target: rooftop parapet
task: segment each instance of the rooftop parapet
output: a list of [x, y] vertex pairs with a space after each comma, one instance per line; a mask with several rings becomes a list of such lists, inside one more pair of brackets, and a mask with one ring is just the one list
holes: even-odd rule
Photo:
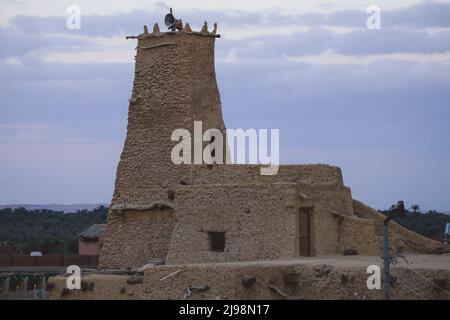
[[180, 33], [189, 34], [207, 37], [212, 37], [219, 38], [221, 34], [217, 34], [217, 23], [214, 23], [211, 33], [208, 29], [208, 24], [206, 20], [203, 26], [200, 31], [193, 31], [188, 23], [183, 25], [182, 19], [176, 19], [172, 14], [172, 9], [170, 9], [170, 14], [166, 15], [165, 22], [166, 25], [170, 31], [161, 32], [158, 23], [155, 23], [153, 27], [153, 31], [151, 32], [148, 31], [148, 27], [144, 24], [144, 31], [142, 34], [135, 36], [127, 36], [126, 39], [143, 39], [155, 37], [159, 37], [167, 35], [174, 35]]

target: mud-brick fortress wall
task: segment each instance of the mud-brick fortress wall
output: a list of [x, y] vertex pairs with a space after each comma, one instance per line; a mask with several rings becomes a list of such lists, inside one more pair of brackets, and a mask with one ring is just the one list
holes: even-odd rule
[[[171, 142], [171, 134], [175, 129], [184, 128], [193, 133], [194, 121], [202, 121], [204, 131], [210, 128], [225, 129], [214, 67], [214, 47], [215, 35], [206, 31], [194, 32], [189, 30], [161, 33], [157, 29], [152, 33], [145, 33], [136, 37], [138, 39], [133, 90], [129, 105], [127, 136], [117, 171], [114, 193], [110, 208], [104, 242], [100, 257], [100, 266], [114, 268], [139, 267], [148, 262], [158, 260], [171, 264], [295, 258], [300, 256], [300, 211], [305, 208], [311, 211], [310, 246], [312, 255], [341, 254], [348, 249], [354, 249], [360, 254], [380, 255], [382, 214], [352, 199], [351, 190], [344, 185], [341, 170], [330, 165], [296, 165], [282, 166], [274, 177], [260, 175], [260, 167], [256, 165], [173, 165], [170, 152], [177, 142]], [[393, 224], [392, 241], [394, 252], [403, 249], [424, 252], [433, 252], [439, 244]], [[222, 253], [211, 250], [209, 232], [225, 232], [225, 248]]]
[[[312, 230], [311, 248], [313, 254], [330, 254], [338, 252], [337, 241], [338, 224], [334, 215], [329, 212], [335, 211], [344, 212], [349, 215], [353, 212], [352, 201], [349, 189], [343, 186], [339, 168], [324, 165], [304, 166], [281, 166], [279, 174], [269, 177], [264, 177], [259, 174], [259, 167], [255, 166], [221, 165], [208, 168], [200, 166], [196, 168], [198, 175], [194, 175], [195, 184], [186, 188], [179, 188], [176, 193], [176, 216], [178, 222], [175, 227], [165, 263], [174, 264], [227, 261], [286, 259], [299, 257], [299, 208], [312, 208]], [[208, 232], [225, 232], [225, 252], [214, 252], [209, 248]], [[206, 174], [212, 178], [209, 184], [205, 178]]]
[[[343, 185], [340, 168], [324, 165], [290, 166], [281, 166], [278, 174], [274, 176], [261, 176], [259, 166], [232, 165], [199, 165], [194, 167], [190, 184], [180, 184], [172, 189], [174, 198], [170, 200], [166, 194], [161, 198], [151, 198], [149, 205], [112, 206], [108, 219], [109, 242], [103, 246], [101, 265], [105, 267], [137, 267], [153, 260], [163, 260], [167, 264], [294, 258], [299, 256], [299, 208], [313, 208], [311, 243], [312, 254], [334, 254], [339, 252], [338, 241], [338, 221], [332, 212], [341, 212], [348, 215], [352, 214], [353, 207], [350, 190]], [[226, 237], [225, 250], [221, 252], [212, 251], [210, 247], [209, 232], [224, 232]]]

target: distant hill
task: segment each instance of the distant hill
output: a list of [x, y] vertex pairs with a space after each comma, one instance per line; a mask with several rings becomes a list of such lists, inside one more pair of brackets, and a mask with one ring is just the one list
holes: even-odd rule
[[20, 208], [24, 208], [28, 210], [49, 210], [67, 213], [70, 213], [79, 211], [86, 210], [90, 211], [101, 206], [107, 207], [110, 204], [101, 203], [96, 204], [70, 204], [66, 205], [62, 204], [46, 204], [42, 205], [28, 204], [1, 205], [0, 204], [0, 209], [12, 208], [15, 209]]

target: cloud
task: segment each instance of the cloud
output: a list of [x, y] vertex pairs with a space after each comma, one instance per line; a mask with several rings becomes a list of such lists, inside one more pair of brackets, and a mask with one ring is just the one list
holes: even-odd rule
[[404, 8], [400, 10], [394, 10], [383, 12], [382, 15], [383, 24], [387, 26], [400, 26], [414, 28], [446, 27], [450, 27], [450, 3], [445, 3], [427, 1]]
[[[382, 10], [382, 29], [374, 31], [366, 29], [366, 21], [368, 14], [363, 10], [345, 10], [328, 13], [316, 13], [288, 14], [283, 11], [257, 11], [253, 12], [237, 11], [217, 11], [193, 9], [189, 10], [180, 10], [179, 15], [199, 29], [205, 16], [211, 21], [219, 21], [219, 31], [223, 33], [222, 47], [227, 49], [240, 48], [235, 52], [236, 57], [265, 58], [279, 58], [284, 55], [310, 55], [330, 51], [345, 55], [368, 55], [398, 53], [442, 53], [450, 51], [450, 29], [447, 29], [450, 18], [450, 4], [428, 2], [394, 10]], [[0, 39], [5, 45], [0, 48], [0, 59], [34, 54], [48, 61], [71, 62], [102, 62], [94, 57], [102, 56], [106, 62], [124, 62], [128, 58], [127, 53], [133, 44], [124, 40], [125, 35], [132, 35], [141, 32], [143, 24], [149, 24], [150, 29], [154, 21], [160, 21], [167, 10], [162, 4], [149, 11], [135, 11], [105, 15], [82, 15], [82, 23], [81, 30], [67, 30], [65, 17], [41, 17], [20, 15], [10, 19], [9, 26], [0, 27]]]
[[[359, 56], [357, 55], [347, 55], [337, 54], [331, 51], [326, 51], [320, 54], [316, 55], [285, 56], [287, 60], [301, 62], [312, 64], [342, 64], [346, 65], [351, 64], [369, 64], [381, 60], [407, 61], [426, 62], [445, 62], [450, 61], [450, 52], [432, 54], [402, 53], [372, 55]], [[226, 59], [226, 62], [232, 63], [236, 61], [238, 57], [234, 56], [234, 60], [230, 61]]]
[[335, 33], [323, 28], [311, 28], [305, 32], [298, 32], [292, 35], [267, 35], [247, 40], [231, 40], [218, 43], [218, 48], [224, 52], [233, 49], [236, 59], [273, 59], [288, 56], [317, 55], [329, 51], [343, 55], [356, 55], [361, 56], [405, 53], [430, 54], [450, 52], [450, 31], [443, 31], [430, 34], [424, 31], [409, 31], [387, 30], [372, 31], [368, 30], [356, 31], [348, 33]]
[[370, 54], [397, 53], [433, 53], [450, 51], [450, 31], [443, 31], [430, 34], [424, 31], [410, 30], [396, 30], [382, 29], [375, 32], [369, 30], [357, 31], [351, 33], [335, 35], [329, 46], [337, 52], [344, 54], [357, 54], [361, 55]]
[[[365, 28], [366, 12], [362, 10], [302, 13], [287, 13], [280, 10], [248, 12], [240, 11], [180, 10], [175, 13], [199, 29], [206, 16], [209, 22], [217, 21], [223, 37], [216, 42], [217, 73], [226, 125], [231, 128], [281, 128], [281, 159], [284, 163], [321, 162], [333, 163], [343, 166], [345, 176], [358, 197], [380, 208], [390, 202], [389, 193], [399, 195], [403, 187], [408, 197], [431, 206], [437, 197], [428, 192], [421, 200], [421, 194], [413, 190], [414, 172], [422, 170], [417, 176], [423, 184], [447, 190], [450, 170], [442, 164], [450, 160], [450, 108], [450, 36], [446, 16], [450, 5], [428, 3], [382, 12], [382, 30], [370, 31]], [[125, 41], [124, 35], [139, 33], [144, 23], [150, 25], [163, 17], [167, 9], [161, 6], [148, 12], [134, 11], [104, 15], [83, 15], [81, 31], [72, 31], [65, 29], [65, 17], [16, 16], [0, 29], [0, 102], [0, 184], [10, 186], [8, 193], [3, 193], [0, 202], [66, 202], [107, 201], [112, 192], [114, 173], [126, 131], [126, 120], [134, 73], [133, 58], [136, 41]], [[446, 199], [438, 205], [450, 207]], [[397, 173], [400, 181], [389, 179]], [[34, 181], [42, 181], [39, 189]], [[445, 194], [436, 191], [444, 200]], [[84, 188], [87, 182], [92, 189]]]
[[49, 35], [38, 33], [30, 33], [18, 28], [9, 26], [0, 27], [0, 41], [2, 42], [2, 46], [0, 46], [0, 59], [11, 57], [20, 57], [27, 54], [45, 49], [48, 50], [66, 51], [73, 50], [78, 50], [82, 47], [86, 49], [92, 46], [92, 41], [88, 39], [73, 38], [58, 34], [54, 35]]
[[26, 33], [43, 34], [55, 33], [71, 35], [86, 36], [111, 36], [127, 34], [134, 34], [142, 30], [142, 25], [150, 22], [160, 20], [163, 10], [157, 9], [151, 12], [145, 11], [133, 11], [126, 13], [121, 13], [106, 15], [81, 15], [81, 30], [71, 30], [66, 27], [66, 17], [45, 17], [18, 15], [10, 20], [10, 24], [18, 28]]
[[[66, 127], [72, 129], [65, 133], [67, 137], [75, 137], [79, 139], [123, 139], [126, 124], [128, 101], [130, 97], [133, 78], [133, 64], [116, 63], [112, 64], [76, 63], [69, 64], [63, 63], [47, 62], [34, 58], [26, 58], [21, 65], [0, 64], [0, 117], [2, 125], [37, 123], [51, 127]], [[8, 137], [14, 137], [11, 127], [3, 127], [3, 131], [10, 128]], [[62, 133], [53, 135], [56, 142]], [[52, 133], [46, 136], [51, 139]]]

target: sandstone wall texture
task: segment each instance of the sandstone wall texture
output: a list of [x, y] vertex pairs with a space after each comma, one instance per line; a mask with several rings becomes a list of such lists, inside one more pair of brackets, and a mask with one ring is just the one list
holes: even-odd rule
[[[281, 166], [276, 176], [261, 176], [259, 165], [174, 165], [171, 160], [171, 151], [176, 142], [171, 142], [171, 134], [175, 129], [186, 128], [193, 134], [194, 120], [203, 121], [203, 131], [211, 127], [225, 131], [214, 65], [214, 46], [215, 36], [207, 32], [197, 33], [186, 31], [144, 34], [138, 36], [134, 84], [129, 106], [127, 135], [117, 172], [114, 195], [111, 204], [105, 238], [100, 257], [100, 266], [107, 268], [137, 268], [150, 261], [161, 260], [169, 264], [285, 259], [299, 257], [302, 245], [309, 243], [311, 255], [340, 254], [351, 248], [361, 254], [380, 255], [382, 214], [352, 199], [351, 190], [344, 185], [340, 168], [327, 165], [291, 165]], [[411, 250], [419, 252], [434, 252], [439, 244], [393, 224], [392, 243], [394, 250]], [[225, 244], [223, 252], [211, 250], [211, 232], [225, 233]], [[309, 229], [301, 223], [300, 212], [309, 211]], [[300, 230], [310, 229], [306, 239]]]

